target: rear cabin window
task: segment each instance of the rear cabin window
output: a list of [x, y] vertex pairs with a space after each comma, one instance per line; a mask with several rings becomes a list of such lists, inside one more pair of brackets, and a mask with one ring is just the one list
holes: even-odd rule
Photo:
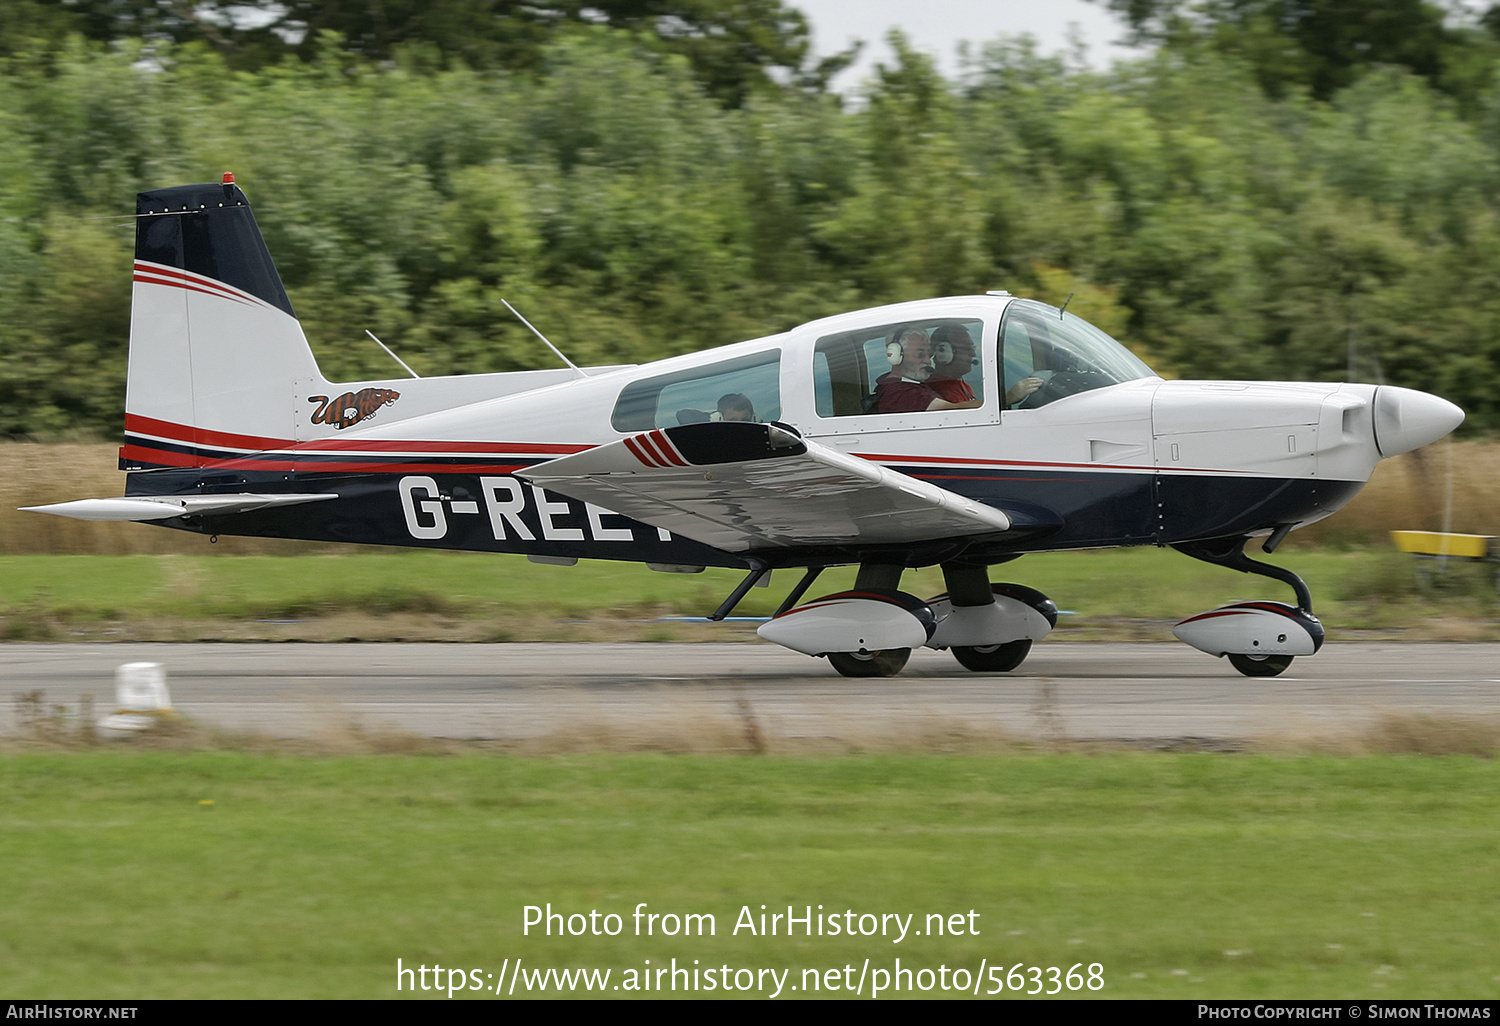
[[610, 423], [620, 432], [638, 432], [658, 428], [727, 420], [768, 422], [780, 419], [780, 349], [776, 349], [740, 358], [633, 382], [624, 388], [615, 406]]
[[897, 337], [917, 328], [927, 335], [934, 371], [923, 383], [934, 390], [934, 396], [968, 396], [961, 386], [966, 386], [974, 398], [983, 401], [983, 381], [979, 355], [983, 321], [946, 318], [881, 324], [820, 338], [815, 345], [813, 372], [817, 415], [827, 418], [881, 413], [876, 404], [876, 386], [881, 377], [893, 371], [903, 355], [893, 343]]

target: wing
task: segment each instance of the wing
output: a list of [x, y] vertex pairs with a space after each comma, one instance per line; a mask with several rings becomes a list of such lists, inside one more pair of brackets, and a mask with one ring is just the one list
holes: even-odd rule
[[248, 494], [131, 497], [80, 500], [33, 507], [25, 507], [21, 510], [95, 521], [152, 521], [184, 516], [225, 515], [261, 509], [334, 499], [338, 497], [335, 493], [274, 495]]
[[1011, 528], [1010, 518], [1003, 512], [944, 489], [804, 439], [781, 425], [725, 422], [657, 429], [516, 472], [544, 487], [726, 551], [858, 543], [864, 545], [928, 542], [945, 538], [1001, 534]]

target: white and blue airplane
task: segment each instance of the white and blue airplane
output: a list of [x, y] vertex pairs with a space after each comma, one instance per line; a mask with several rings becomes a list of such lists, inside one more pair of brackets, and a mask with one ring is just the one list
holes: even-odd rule
[[[740, 567], [747, 576], [711, 617], [720, 620], [772, 569], [805, 570], [761, 637], [830, 662], [845, 676], [895, 675], [916, 646], [948, 649], [971, 671], [1012, 671], [1056, 624], [1056, 605], [1032, 587], [990, 581], [990, 568], [1027, 553], [1114, 546], [1170, 546], [1195, 559], [1285, 582], [1296, 602], [1239, 602], [1189, 618], [1174, 629], [1179, 638], [1253, 676], [1274, 676], [1324, 640], [1308, 588], [1295, 574], [1243, 554], [1253, 537], [1270, 553], [1290, 531], [1334, 514], [1360, 490], [1378, 461], [1439, 440], [1463, 421], [1459, 407], [1423, 392], [1388, 385], [1164, 380], [1107, 334], [1062, 309], [1002, 292], [894, 304], [812, 321], [781, 334], [641, 365], [329, 383], [321, 374], [242, 191], [226, 179], [139, 194], [122, 470], [127, 494], [31, 508], [81, 519], [138, 521], [203, 533], [521, 553], [540, 563], [574, 564], [580, 557], [636, 561], [669, 573]], [[818, 573], [834, 564], [859, 567], [854, 589], [802, 602]], [[948, 592], [927, 599], [899, 590], [906, 568], [940, 566]]]

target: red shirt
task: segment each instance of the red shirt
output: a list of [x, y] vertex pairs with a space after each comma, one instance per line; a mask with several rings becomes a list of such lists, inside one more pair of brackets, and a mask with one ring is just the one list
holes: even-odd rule
[[897, 413], [926, 411], [935, 399], [939, 398], [938, 394], [926, 384], [903, 379], [888, 373], [876, 381], [876, 413]]
[[967, 382], [960, 378], [940, 377], [933, 377], [928, 380], [927, 385], [938, 397], [950, 402], [957, 403], [975, 400], [976, 396], [971, 387]]

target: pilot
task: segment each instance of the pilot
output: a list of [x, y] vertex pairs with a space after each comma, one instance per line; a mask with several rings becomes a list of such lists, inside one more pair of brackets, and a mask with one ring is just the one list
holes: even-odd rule
[[1005, 406], [1010, 407], [1016, 405], [1028, 396], [1042, 387], [1044, 383], [1043, 379], [1036, 377], [1028, 377], [1019, 381], [1005, 392]]
[[875, 408], [878, 413], [898, 413], [977, 408], [981, 403], [976, 399], [953, 401], [942, 398], [927, 382], [933, 372], [931, 345], [926, 331], [912, 324], [897, 328], [887, 345], [887, 358], [892, 370], [876, 381]]
[[727, 393], [717, 401], [717, 409], [719, 421], [753, 422], [757, 420], [752, 402], [745, 395], [738, 393]]
[[[930, 337], [936, 369], [926, 383], [942, 398], [952, 402], [962, 402], [976, 398], [972, 388], [963, 378], [972, 370], [975, 359], [975, 346], [966, 329], [956, 325], [944, 325], [933, 330]], [[1028, 377], [1016, 383], [1005, 393], [1005, 405], [1009, 407], [1019, 402], [1044, 384], [1042, 378]]]
[[976, 398], [972, 386], [963, 379], [972, 369], [975, 358], [974, 344], [967, 330], [957, 325], [942, 325], [931, 331], [930, 340], [934, 361], [934, 370], [927, 383], [939, 397], [952, 402], [965, 402]]

